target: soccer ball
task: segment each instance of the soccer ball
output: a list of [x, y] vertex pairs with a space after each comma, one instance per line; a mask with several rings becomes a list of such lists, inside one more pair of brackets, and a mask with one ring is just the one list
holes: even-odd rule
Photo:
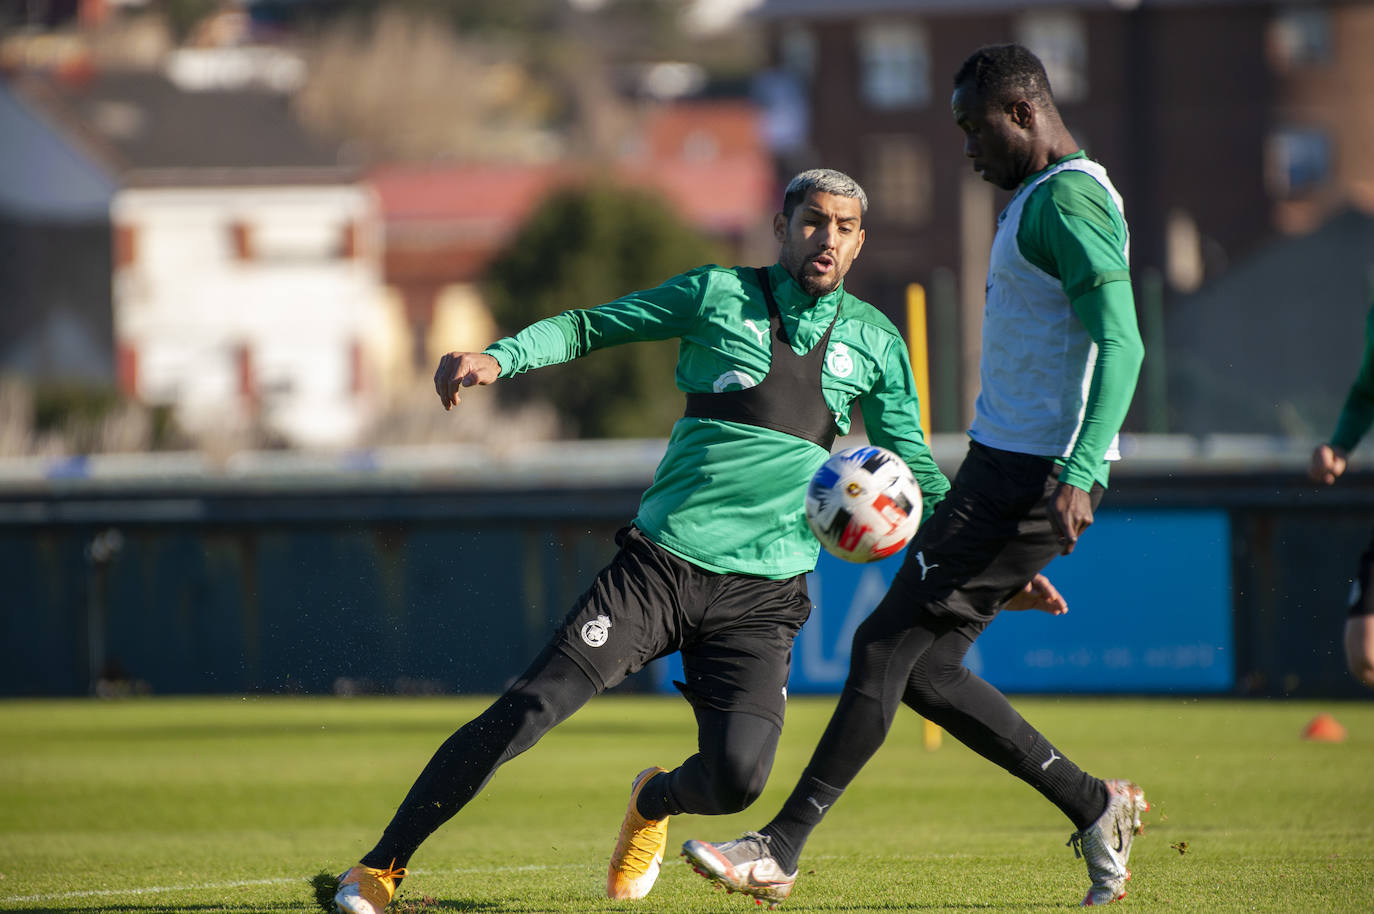
[[805, 512], [808, 525], [822, 546], [833, 555], [850, 562], [865, 563], [885, 558], [899, 552], [911, 539], [920, 523], [922, 510], [921, 491], [911, 471], [898, 455], [879, 446], [866, 445], [844, 449], [832, 455], [814, 474], [806, 492]]

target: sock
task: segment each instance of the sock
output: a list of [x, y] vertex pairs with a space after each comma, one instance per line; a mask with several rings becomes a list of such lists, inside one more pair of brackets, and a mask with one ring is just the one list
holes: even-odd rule
[[813, 777], [804, 775], [777, 815], [759, 832], [769, 839], [769, 851], [786, 873], [796, 872], [801, 851], [811, 832], [843, 793], [843, 789], [833, 787]]
[[1088, 774], [1058, 752], [1041, 734], [1037, 732], [1025, 757], [1010, 772], [1033, 786], [1060, 809], [1073, 822], [1076, 829], [1081, 831], [1098, 819], [1107, 806], [1107, 790], [1102, 781]]
[[665, 772], [652, 777], [641, 788], [636, 800], [636, 811], [647, 820], [659, 820], [682, 811], [673, 799], [669, 790], [670, 774]]

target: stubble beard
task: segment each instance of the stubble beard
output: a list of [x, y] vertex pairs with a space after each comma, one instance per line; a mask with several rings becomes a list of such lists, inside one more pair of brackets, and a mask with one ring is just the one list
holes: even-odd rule
[[823, 276], [815, 275], [809, 275], [804, 271], [810, 260], [804, 260], [796, 264], [784, 264], [792, 275], [805, 294], [812, 298], [819, 298], [832, 292], [839, 286], [842, 276], [837, 275], [837, 271]]

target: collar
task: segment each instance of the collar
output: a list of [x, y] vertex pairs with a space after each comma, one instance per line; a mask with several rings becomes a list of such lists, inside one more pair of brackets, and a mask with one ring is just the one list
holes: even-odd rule
[[780, 310], [784, 313], [798, 314], [809, 311], [814, 308], [821, 313], [826, 313], [837, 307], [845, 294], [843, 281], [831, 292], [818, 298], [813, 298], [806, 294], [789, 272], [778, 262], [767, 268], [771, 288]]
[[1036, 180], [1039, 176], [1065, 162], [1082, 158], [1087, 158], [1087, 154], [1084, 150], [1080, 149], [1079, 150], [1048, 164], [1045, 168], [1030, 175], [1021, 182], [1020, 188], [1025, 188]]

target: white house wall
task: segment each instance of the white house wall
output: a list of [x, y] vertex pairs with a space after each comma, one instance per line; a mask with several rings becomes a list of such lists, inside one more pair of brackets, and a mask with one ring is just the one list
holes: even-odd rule
[[[354, 442], [377, 406], [370, 332], [384, 307], [377, 212], [374, 198], [364, 186], [140, 189], [120, 190], [111, 206], [118, 247], [125, 246], [124, 262], [116, 261], [115, 336], [140, 399], [175, 405], [181, 425], [196, 435], [244, 428], [256, 420], [300, 447], [346, 447]], [[355, 384], [355, 360], [362, 368], [361, 385]]]

